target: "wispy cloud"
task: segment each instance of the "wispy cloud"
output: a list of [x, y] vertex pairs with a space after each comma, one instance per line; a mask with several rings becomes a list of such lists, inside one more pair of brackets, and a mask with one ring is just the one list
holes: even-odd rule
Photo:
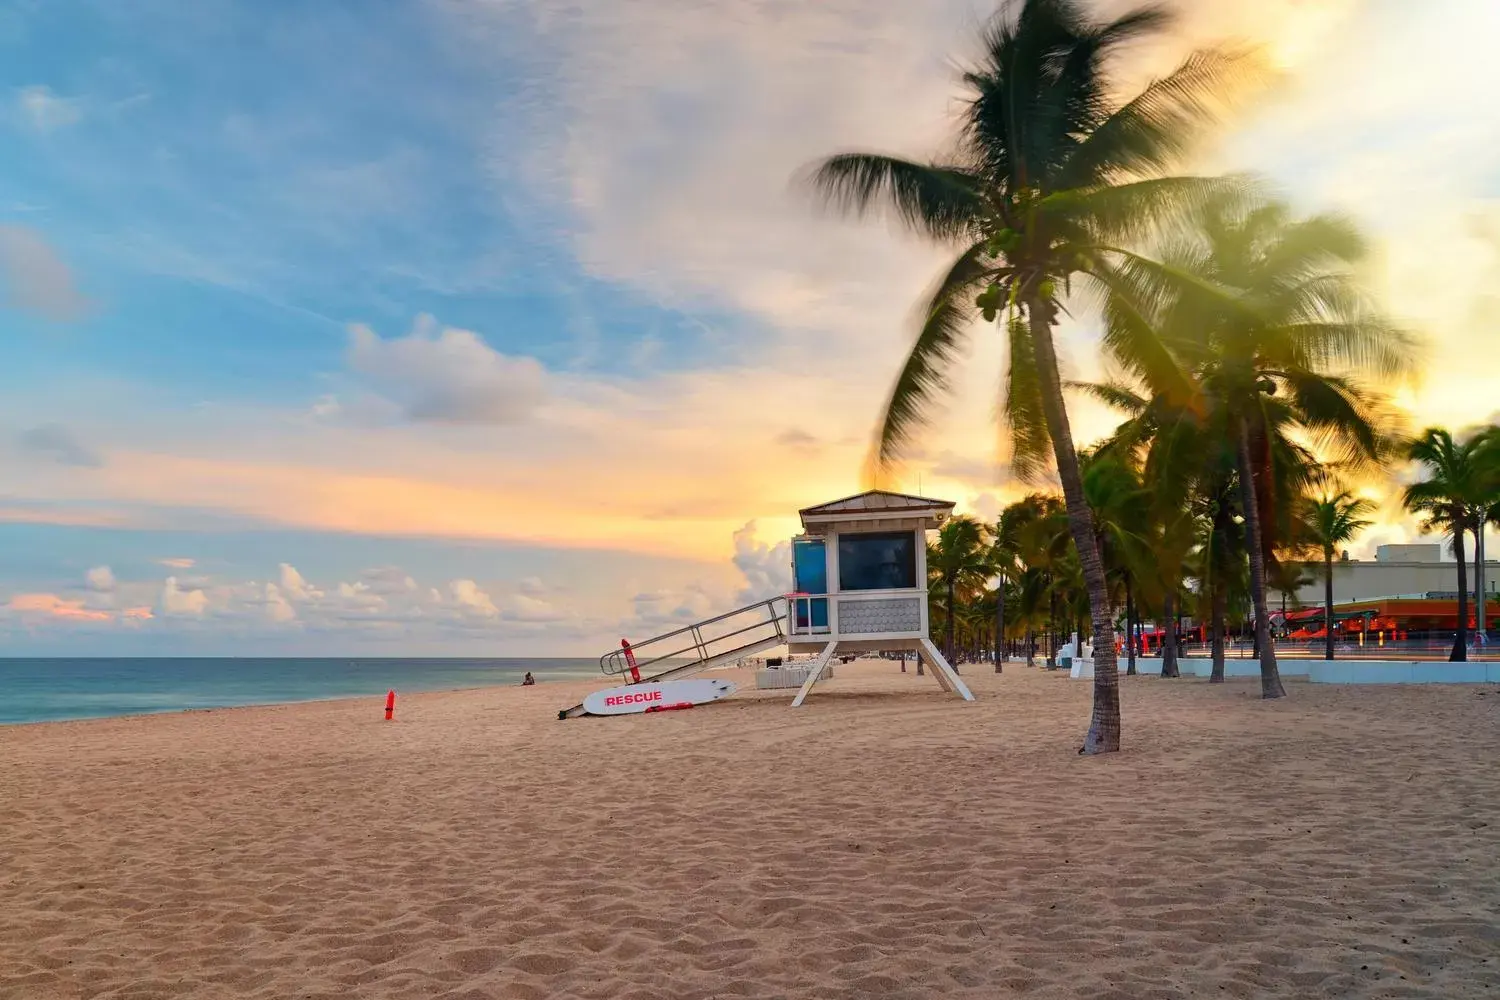
[[43, 456], [61, 465], [92, 469], [99, 468], [105, 464], [102, 456], [79, 440], [73, 432], [61, 424], [46, 424], [21, 431], [17, 441], [23, 449], [34, 454]]
[[0, 281], [6, 292], [5, 302], [9, 307], [34, 313], [49, 319], [63, 321], [78, 319], [87, 311], [90, 302], [78, 289], [73, 272], [42, 235], [33, 228], [15, 225], [0, 225]]
[[58, 95], [45, 85], [31, 85], [18, 90], [15, 95], [14, 106], [20, 118], [31, 127], [42, 132], [48, 132], [75, 124], [82, 118], [82, 102], [75, 98], [69, 98]]

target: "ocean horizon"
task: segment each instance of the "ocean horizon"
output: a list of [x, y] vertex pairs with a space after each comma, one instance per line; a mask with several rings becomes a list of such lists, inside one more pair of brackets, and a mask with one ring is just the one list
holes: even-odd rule
[[388, 690], [407, 693], [519, 684], [527, 670], [539, 681], [597, 678], [606, 685], [596, 658], [549, 658], [183, 657], [179, 658], [0, 658], [0, 725], [86, 719], [256, 705], [292, 703], [358, 697], [382, 700]]

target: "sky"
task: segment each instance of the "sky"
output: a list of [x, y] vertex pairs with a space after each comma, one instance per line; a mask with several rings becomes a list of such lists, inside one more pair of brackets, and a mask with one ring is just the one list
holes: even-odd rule
[[[797, 509], [855, 492], [877, 415], [911, 334], [911, 308], [943, 264], [943, 253], [883, 224], [831, 218], [795, 180], [819, 156], [856, 147], [928, 157], [952, 135], [959, 66], [993, 5], [963, 0], [634, 0], [329, 0], [316, 4], [229, 0], [2, 0], [0, 13], [0, 455], [0, 655], [586, 655], [784, 590]], [[1261, 46], [1279, 72], [1193, 167], [1261, 172], [1303, 211], [1343, 210], [1359, 220], [1377, 246], [1369, 280], [1397, 317], [1426, 338], [1425, 378], [1397, 395], [1412, 424], [1468, 425], [1495, 413], [1500, 310], [1500, 64], [1490, 52], [1500, 9], [1490, 0], [1193, 0], [1173, 37], [1130, 54], [1126, 78], [1161, 72], [1193, 46], [1231, 40]], [[992, 416], [1002, 357], [992, 331], [978, 330], [956, 394], [889, 486], [944, 497], [985, 518], [1024, 489], [1006, 471]], [[1060, 355], [1072, 376], [1097, 375], [1094, 320], [1084, 312], [1061, 331]], [[1417, 535], [1390, 507], [1354, 552]], [[1074, 423], [1081, 442], [1109, 430], [1111, 415], [1081, 404]]]

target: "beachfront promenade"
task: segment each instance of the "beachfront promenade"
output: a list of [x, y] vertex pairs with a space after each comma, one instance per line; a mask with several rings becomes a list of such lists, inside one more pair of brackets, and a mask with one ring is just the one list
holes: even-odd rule
[[4, 995], [34, 997], [706, 998], [715, 996], [1025, 998], [1254, 996], [1469, 998], [1500, 990], [1500, 866], [1500, 702], [1500, 686], [1347, 687], [1288, 680], [1291, 698], [1266, 703], [1253, 682], [1123, 678], [1125, 752], [1097, 760], [1075, 755], [1091, 689], [1052, 671], [964, 667], [978, 700], [968, 705], [891, 663], [861, 661], [841, 668], [799, 712], [785, 710], [790, 693], [749, 691], [692, 712], [558, 723], [556, 706], [598, 684], [561, 684], [403, 697], [393, 724], [381, 721], [382, 691], [365, 700], [0, 728], [6, 873], [0, 908]]

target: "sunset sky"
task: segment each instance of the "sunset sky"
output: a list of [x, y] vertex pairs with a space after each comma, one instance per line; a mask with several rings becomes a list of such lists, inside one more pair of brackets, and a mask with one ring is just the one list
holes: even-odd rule
[[[853, 147], [927, 156], [942, 147], [955, 113], [954, 71], [993, 5], [954, 0], [412, 0], [287, 3], [241, 0], [11, 0], [0, 4], [0, 337], [0, 653], [24, 654], [585, 654], [782, 589], [796, 509], [858, 490], [861, 459], [910, 332], [911, 308], [944, 256], [880, 224], [832, 220], [793, 181], [813, 158]], [[1172, 43], [1136, 53], [1127, 73], [1160, 71], [1194, 43], [1237, 39], [1261, 44], [1281, 73], [1196, 167], [1262, 171], [1301, 209], [1351, 212], [1379, 244], [1371, 282], [1397, 316], [1428, 339], [1425, 380], [1398, 393], [1412, 424], [1468, 425], [1500, 411], [1500, 119], [1491, 106], [1500, 85], [1500, 3], [1482, 0], [1193, 0]], [[988, 518], [1019, 490], [999, 463], [992, 412], [1001, 356], [993, 336], [980, 336], [957, 398], [894, 486], [946, 498]], [[1072, 375], [1095, 374], [1091, 317], [1067, 326], [1061, 351]], [[1416, 535], [1390, 510], [1355, 550]], [[1074, 426], [1083, 440], [1109, 429], [1109, 415], [1083, 407]]]

